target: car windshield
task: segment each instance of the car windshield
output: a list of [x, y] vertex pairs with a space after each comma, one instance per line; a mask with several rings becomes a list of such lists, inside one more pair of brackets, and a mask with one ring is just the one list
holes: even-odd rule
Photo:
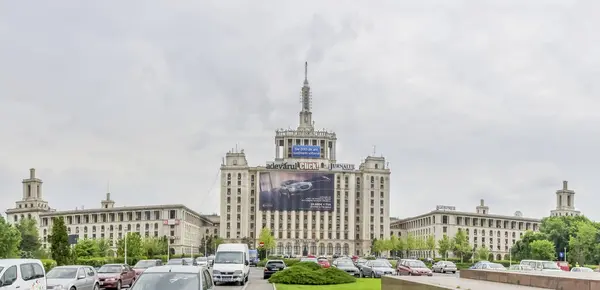
[[352, 266], [353, 268], [354, 264], [350, 261], [340, 261], [339, 263], [338, 261], [338, 266], [343, 266], [347, 267]]
[[214, 263], [217, 264], [242, 264], [243, 262], [243, 253], [241, 252], [217, 252]]
[[155, 266], [156, 265], [156, 261], [152, 260], [141, 260], [136, 263], [133, 268], [140, 269], [144, 269]]
[[315, 258], [301, 258], [301, 260], [299, 261], [304, 262], [317, 262], [319, 261]]
[[183, 261], [184, 261], [184, 265], [192, 265], [194, 261], [194, 259], [192, 258], [184, 258]]
[[453, 267], [457, 266], [452, 262], [444, 262], [444, 265], [452, 267]]
[[505, 267], [503, 265], [495, 263], [492, 263], [488, 264], [488, 267], [494, 269], [504, 269]]
[[103, 265], [98, 271], [98, 273], [119, 273], [122, 271], [122, 267], [118, 265]]
[[543, 262], [542, 267], [543, 265], [543, 269], [560, 270], [560, 268], [558, 266], [555, 262]]
[[55, 268], [51, 270], [46, 275], [48, 279], [72, 279], [76, 278], [76, 276], [78, 269], [76, 268]]
[[167, 262], [167, 265], [183, 265], [183, 260], [181, 259], [172, 259]]
[[198, 274], [188, 273], [176, 273], [171, 272], [167, 273], [145, 273], [140, 276], [130, 290], [197, 290], [201, 288]]
[[382, 261], [373, 261], [371, 264], [372, 267], [388, 267], [390, 266], [386, 263]]
[[427, 266], [421, 261], [410, 261], [406, 263], [408, 264], [407, 265], [412, 268], [426, 268]]

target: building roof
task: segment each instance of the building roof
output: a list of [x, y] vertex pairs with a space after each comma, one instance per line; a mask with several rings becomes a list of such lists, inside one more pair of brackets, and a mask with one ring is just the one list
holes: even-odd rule
[[421, 218], [429, 216], [434, 214], [453, 215], [458, 215], [472, 217], [481, 218], [485, 218], [502, 219], [519, 221], [528, 222], [540, 222], [542, 219], [524, 217], [492, 214], [483, 214], [471, 212], [456, 211], [438, 210], [433, 210], [433, 211], [423, 214], [398, 220], [391, 222], [394, 224], [400, 224]]

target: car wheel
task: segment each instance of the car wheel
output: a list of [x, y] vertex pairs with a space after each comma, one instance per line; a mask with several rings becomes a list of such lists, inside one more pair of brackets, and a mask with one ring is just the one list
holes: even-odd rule
[[119, 290], [121, 290], [122, 285], [121, 280], [118, 280], [117, 283], [116, 289]]
[[412, 276], [412, 272], [408, 272], [408, 275], [411, 276]]
[[445, 274], [447, 272], [445, 270], [441, 270], [441, 273]]
[[375, 275], [372, 271], [371, 274], [371, 278], [375, 278]]
[[242, 281], [239, 282], [239, 284], [240, 286], [244, 286], [246, 282], [244, 277], [242, 280]]
[[76, 290], [76, 288], [75, 287], [71, 287], [70, 290]]
[[93, 288], [93, 290], [99, 290], [99, 285], [96, 283]]
[[456, 271], [451, 272], [454, 274], [456, 274]]

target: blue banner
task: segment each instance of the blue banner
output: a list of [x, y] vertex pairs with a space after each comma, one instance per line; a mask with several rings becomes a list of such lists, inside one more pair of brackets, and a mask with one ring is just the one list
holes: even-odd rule
[[293, 145], [292, 148], [292, 157], [295, 158], [320, 158], [321, 156], [321, 147], [319, 146], [307, 145]]

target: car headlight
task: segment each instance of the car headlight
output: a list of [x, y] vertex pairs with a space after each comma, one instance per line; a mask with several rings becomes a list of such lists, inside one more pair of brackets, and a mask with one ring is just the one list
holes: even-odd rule
[[236, 270], [235, 272], [234, 270], [234, 275], [242, 275], [242, 271], [240, 270]]
[[52, 287], [54, 288], [52, 289], [56, 289], [59, 290], [65, 289], [64, 285], [56, 285]]
[[219, 275], [220, 273], [221, 272], [217, 270], [213, 270], [213, 275]]

